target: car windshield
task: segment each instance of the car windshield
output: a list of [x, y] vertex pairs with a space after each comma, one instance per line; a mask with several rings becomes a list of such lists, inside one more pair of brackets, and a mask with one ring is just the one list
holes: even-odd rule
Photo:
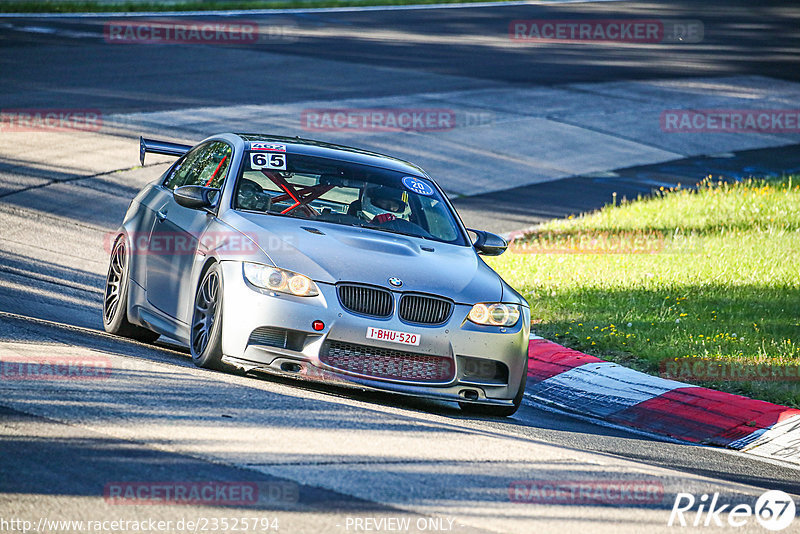
[[281, 145], [265, 145], [265, 150], [251, 150], [246, 152], [234, 197], [234, 209], [293, 217], [359, 227], [462, 245], [465, 241], [453, 214], [439, 192], [428, 179], [381, 168], [317, 157], [284, 153]]

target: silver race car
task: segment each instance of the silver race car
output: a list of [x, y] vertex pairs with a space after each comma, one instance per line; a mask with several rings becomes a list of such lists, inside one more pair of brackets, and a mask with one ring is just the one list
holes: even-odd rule
[[521, 402], [526, 382], [530, 313], [527, 301], [481, 260], [480, 255], [499, 255], [506, 249], [506, 241], [490, 233], [466, 229], [440, 187], [420, 167], [391, 157], [352, 148], [303, 139], [249, 134], [220, 134], [193, 147], [141, 138], [141, 162], [147, 152], [177, 156], [177, 162], [133, 199], [112, 245], [103, 312], [106, 331], [144, 341], [154, 341], [160, 334], [187, 344], [196, 365], [222, 370], [263, 371], [456, 402], [467, 412], [501, 416], [514, 414]]

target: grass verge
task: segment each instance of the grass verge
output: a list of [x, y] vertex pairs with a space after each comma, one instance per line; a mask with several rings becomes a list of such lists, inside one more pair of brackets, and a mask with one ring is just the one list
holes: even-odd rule
[[283, 9], [302, 9], [363, 6], [378, 6], [463, 3], [482, 2], [488, 0], [260, 0], [241, 0], [213, 1], [193, 0], [169, 2], [144, 2], [130, 1], [113, 2], [91, 1], [37, 1], [21, 0], [19, 1], [0, 1], [0, 13], [63, 13], [150, 12], [240, 10]]
[[800, 176], [769, 180], [751, 180], [730, 184], [707, 179], [696, 189], [664, 191], [655, 196], [608, 207], [589, 215], [551, 222], [513, 241], [509, 254], [490, 260], [491, 265], [531, 303], [534, 332], [561, 344], [647, 372], [800, 408], [800, 379], [796, 377], [800, 356]]

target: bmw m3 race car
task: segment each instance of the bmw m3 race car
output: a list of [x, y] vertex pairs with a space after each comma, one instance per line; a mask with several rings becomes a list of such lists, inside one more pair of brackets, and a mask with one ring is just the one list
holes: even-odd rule
[[103, 310], [106, 331], [148, 342], [164, 335], [188, 345], [196, 365], [222, 370], [238, 369], [329, 380], [357, 387], [457, 402], [467, 412], [503, 416], [512, 415], [520, 405], [526, 382], [530, 313], [527, 302], [484, 262], [479, 255], [500, 255], [508, 246], [502, 238], [487, 232], [466, 229], [442, 189], [420, 167], [385, 155], [310, 140], [263, 135], [225, 133], [208, 138], [194, 147], [161, 141], [140, 139], [140, 161], [149, 152], [179, 157], [165, 173], [136, 194], [112, 243]]

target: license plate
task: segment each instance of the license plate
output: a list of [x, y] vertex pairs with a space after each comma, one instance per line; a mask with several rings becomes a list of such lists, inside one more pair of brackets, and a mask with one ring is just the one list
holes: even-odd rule
[[418, 346], [420, 343], [420, 336], [415, 334], [372, 327], [368, 327], [366, 335], [366, 339], [372, 339], [391, 342], [400, 344]]

